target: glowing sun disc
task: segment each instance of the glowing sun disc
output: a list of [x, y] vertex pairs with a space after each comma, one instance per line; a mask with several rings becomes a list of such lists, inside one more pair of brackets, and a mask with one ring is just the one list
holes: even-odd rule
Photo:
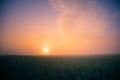
[[44, 47], [43, 49], [43, 53], [46, 54], [48, 54], [49, 50], [49, 48], [48, 47]]

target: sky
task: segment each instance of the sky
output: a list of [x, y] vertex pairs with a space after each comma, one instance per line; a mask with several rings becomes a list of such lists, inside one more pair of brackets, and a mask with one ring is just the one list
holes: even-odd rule
[[[120, 28], [119, 24], [120, 18], [120, 0], [1, 0], [1, 11], [0, 13], [1, 19], [0, 23], [3, 24], [0, 26], [1, 30], [1, 39], [2, 45], [1, 50], [9, 51], [10, 50], [16, 51], [15, 55], [43, 55], [44, 53], [43, 51], [45, 47], [49, 49], [49, 55], [92, 55], [111, 54], [115, 54], [120, 53], [119, 47], [120, 47], [119, 39], [120, 33], [119, 34]], [[7, 55], [13, 54], [8, 52]], [[4, 54], [6, 53], [1, 53]]]

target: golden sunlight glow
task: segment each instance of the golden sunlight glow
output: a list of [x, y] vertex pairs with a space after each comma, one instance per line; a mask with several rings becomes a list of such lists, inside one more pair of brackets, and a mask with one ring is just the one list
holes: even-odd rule
[[49, 52], [49, 48], [48, 47], [44, 47], [43, 50], [43, 52], [46, 56]]
[[[120, 12], [115, 12], [113, 13], [114, 15], [107, 10], [107, 8], [100, 3], [99, 4], [99, 0], [47, 0], [43, 2], [46, 2], [42, 5], [40, 4], [44, 1], [42, 0], [38, 0], [41, 2], [37, 3], [36, 2], [38, 1], [34, 0], [35, 2], [32, 3], [28, 1], [28, 3], [22, 4], [22, 2], [18, 3], [15, 2], [15, 5], [9, 9], [9, 7], [7, 7], [13, 5], [11, 4], [9, 5], [5, 7], [3, 22], [3, 28], [4, 28], [1, 41], [3, 46], [2, 51], [10, 50], [15, 50], [16, 54], [25, 55], [42, 55], [46, 56], [59, 55], [87, 55], [111, 53], [120, 53], [120, 51], [118, 48], [120, 45], [118, 41], [118, 37], [120, 34], [119, 30], [117, 30], [118, 26], [117, 22], [117, 17], [119, 13]], [[114, 13], [118, 13], [117, 15], [115, 14]], [[7, 53], [9, 56], [9, 52]], [[5, 13], [8, 12], [9, 14]], [[44, 9], [44, 11], [41, 10]], [[1, 47], [0, 50], [1, 52]]]

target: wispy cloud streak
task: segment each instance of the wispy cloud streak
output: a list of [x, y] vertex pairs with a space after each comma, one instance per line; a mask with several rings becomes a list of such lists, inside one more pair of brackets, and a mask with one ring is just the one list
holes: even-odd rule
[[[96, 32], [97, 33], [103, 31], [108, 27], [110, 26], [108, 21], [107, 18], [105, 11], [102, 10], [102, 7], [97, 4], [96, 0], [50, 0], [50, 3], [55, 10], [58, 11], [58, 18], [57, 22], [59, 29], [60, 27], [61, 32], [63, 32], [65, 34], [73, 34], [77, 35], [81, 33], [80, 32], [86, 33]], [[76, 33], [76, 30], [80, 30], [79, 31], [78, 33], [78, 31]]]

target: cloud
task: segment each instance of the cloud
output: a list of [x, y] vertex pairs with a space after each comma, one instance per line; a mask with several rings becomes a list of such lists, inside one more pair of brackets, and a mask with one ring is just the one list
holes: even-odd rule
[[[78, 52], [86, 51], [90, 52], [91, 51], [98, 53], [97, 52], [101, 53], [102, 52], [107, 52], [109, 53], [113, 51], [114, 53], [116, 48], [117, 49], [118, 44], [117, 40], [118, 40], [116, 36], [117, 36], [117, 33], [112, 33], [109, 29], [114, 26], [113, 25], [110, 19], [110, 15], [109, 17], [106, 9], [105, 11], [104, 9], [101, 5], [97, 3], [97, 0], [50, 0], [50, 3], [53, 8], [57, 11], [58, 11], [58, 14], [57, 23], [61, 33], [66, 37], [65, 40], [67, 41], [63, 43], [66, 44], [72, 47], [73, 50], [73, 48], [78, 49]], [[119, 15], [117, 14], [113, 16], [115, 17]]]
[[[58, 26], [62, 32], [66, 33], [67, 32], [68, 32], [70, 27], [74, 25], [74, 19], [72, 19], [76, 17], [76, 13], [75, 13], [77, 9], [76, 10], [76, 5], [75, 4], [77, 3], [72, 3], [74, 4], [70, 5], [66, 2], [64, 1], [66, 0], [50, 0], [50, 2], [53, 8], [58, 11], [58, 18], [57, 22]], [[76, 0], [73, 1], [75, 2]]]
[[96, 35], [96, 33], [104, 31], [106, 28], [110, 26], [109, 22], [108, 22], [106, 13], [105, 12], [102, 8], [102, 7], [98, 5], [96, 0], [50, 0], [50, 3], [55, 10], [58, 11], [58, 18], [57, 22], [58, 26], [59, 27], [61, 32], [67, 35], [72, 35], [70, 34], [79, 35], [81, 33], [89, 33], [87, 34], [94, 32]]

